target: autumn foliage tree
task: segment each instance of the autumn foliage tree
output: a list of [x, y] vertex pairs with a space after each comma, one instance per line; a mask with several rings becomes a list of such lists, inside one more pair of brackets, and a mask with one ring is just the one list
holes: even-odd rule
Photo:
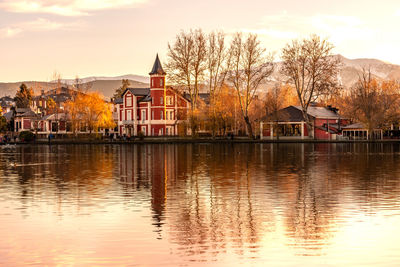
[[50, 98], [46, 100], [46, 106], [49, 113], [50, 114], [52, 114], [56, 112], [57, 106], [57, 105], [53, 98]]
[[374, 129], [386, 126], [384, 125], [398, 120], [400, 116], [398, 109], [399, 102], [400, 84], [394, 81], [379, 81], [372, 77], [371, 71], [362, 70], [364, 71], [359, 75], [359, 79], [355, 86], [352, 88], [346, 102], [350, 103], [351, 108], [348, 115], [353, 117], [357, 121], [362, 122], [369, 131], [370, 137]]
[[76, 132], [81, 124], [88, 128], [90, 135], [92, 132], [96, 132], [100, 128], [114, 128], [115, 124], [112, 115], [112, 110], [110, 105], [104, 101], [102, 97], [99, 93], [95, 92], [85, 94], [81, 93], [76, 96], [74, 100], [67, 102], [66, 108], [71, 118], [73, 132]]
[[28, 88], [24, 83], [22, 85], [21, 83], [20, 89], [16, 94], [15, 98], [14, 99], [17, 108], [29, 108], [30, 104], [31, 103], [33, 94], [32, 89]]
[[279, 134], [278, 125], [279, 121], [285, 120], [288, 116], [281, 110], [288, 106], [297, 104], [298, 100], [293, 87], [287, 84], [282, 84], [276, 83], [273, 87], [269, 88], [265, 96], [265, 109], [268, 121], [272, 123], [273, 131], [277, 134], [277, 138], [279, 138]]

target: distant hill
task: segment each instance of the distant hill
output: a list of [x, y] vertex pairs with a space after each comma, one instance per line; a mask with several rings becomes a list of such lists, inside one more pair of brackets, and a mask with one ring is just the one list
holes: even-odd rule
[[[124, 75], [115, 77], [97, 76], [88, 77], [80, 79], [80, 82], [85, 83], [97, 81], [119, 81], [119, 82], [123, 79], [127, 79], [133, 81], [143, 83], [149, 83], [149, 77], [137, 75], [129, 74], [128, 75]], [[71, 85], [75, 83], [76, 79], [63, 79], [62, 81], [63, 83]]]
[[[350, 59], [346, 58], [341, 55], [336, 55], [342, 62], [339, 73], [339, 79], [343, 87], [347, 89], [351, 87], [358, 81], [359, 75], [363, 69], [370, 69], [372, 74], [379, 79], [395, 79], [400, 80], [400, 65], [396, 65], [392, 64], [376, 59]], [[285, 77], [279, 73], [281, 63], [275, 63], [275, 69], [273, 74], [271, 78], [272, 82], [280, 81], [284, 81]]]
[[[82, 84], [82, 88], [89, 88], [89, 91], [97, 91], [103, 94], [106, 98], [110, 98], [114, 94], [115, 90], [121, 86], [122, 79], [113, 78], [108, 80], [98, 79], [93, 79], [95, 77], [81, 79]], [[8, 83], [0, 83], [0, 97], [8, 95], [13, 97], [19, 88], [22, 83], [25, 83], [29, 88], [33, 88], [35, 94], [40, 94], [40, 91], [43, 90], [47, 91], [56, 87], [56, 84], [53, 82], [43, 82], [25, 81], [20, 82]], [[149, 87], [149, 82], [142, 82], [135, 80], [129, 79], [130, 87], [143, 88]], [[63, 86], [72, 86], [76, 80], [63, 80]], [[123, 79], [129, 78], [131, 76], [137, 76], [135, 75], [129, 75], [125, 76], [119, 76], [124, 77]]]
[[[344, 88], [349, 88], [357, 82], [359, 73], [361, 72], [363, 68], [370, 69], [374, 76], [380, 79], [395, 79], [400, 80], [400, 65], [395, 65], [376, 59], [369, 59], [365, 58], [357, 59], [350, 59], [346, 58], [341, 55], [335, 55], [341, 59], [342, 65], [340, 68], [339, 78]], [[149, 87], [149, 77], [137, 75], [129, 74], [127, 75], [112, 77], [86, 77], [79, 80], [92, 90], [101, 92], [105, 97], [110, 98], [116, 89], [121, 86], [122, 79], [129, 79], [131, 87], [144, 88]], [[40, 93], [41, 88], [46, 91], [55, 87], [55, 82], [46, 82], [24, 81], [26, 82], [2, 83], [0, 81], [0, 97], [7, 95], [14, 96], [21, 83], [25, 83], [28, 87], [32, 87], [36, 93]], [[262, 89], [265, 89], [273, 83], [277, 81], [283, 81], [286, 79], [279, 73], [280, 63], [278, 61], [275, 65], [275, 69], [270, 82], [262, 86]], [[75, 83], [75, 79], [66, 79], [62, 81], [64, 85], [72, 85]]]

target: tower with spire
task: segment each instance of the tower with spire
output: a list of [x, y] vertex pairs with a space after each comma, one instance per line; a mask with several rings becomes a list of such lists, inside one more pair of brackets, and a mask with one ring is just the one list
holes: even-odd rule
[[[166, 115], [166, 92], [165, 79], [166, 73], [163, 69], [157, 53], [151, 72], [149, 73], [150, 77], [150, 92], [152, 100], [152, 114], [154, 119], [162, 121], [165, 123]], [[159, 125], [158, 127], [154, 128], [153, 132], [154, 131], [161, 135], [166, 133], [166, 129], [164, 125]]]
[[165, 84], [165, 77], [166, 73], [163, 69], [157, 53], [156, 57], [153, 67], [150, 73], [149, 72], [150, 78], [150, 88], [164, 88]]
[[[166, 73], [163, 69], [158, 54], [157, 55], [150, 73], [150, 84], [149, 88], [127, 88], [123, 94], [121, 101], [117, 106], [119, 134], [128, 136], [137, 135], [141, 133], [146, 136], [169, 136], [178, 135], [178, 126], [183, 127], [180, 123], [188, 117], [186, 115], [190, 105], [190, 101], [172, 87], [166, 87], [165, 83]], [[185, 127], [181, 129], [185, 132]]]

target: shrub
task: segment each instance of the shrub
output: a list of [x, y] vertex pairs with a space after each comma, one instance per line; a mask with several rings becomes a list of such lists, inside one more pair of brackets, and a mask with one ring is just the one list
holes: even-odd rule
[[19, 135], [19, 139], [22, 141], [29, 142], [34, 140], [34, 134], [30, 131], [22, 131]]
[[143, 140], [145, 136], [143, 132], [141, 131], [139, 131], [137, 135], [141, 141], [142, 140]]

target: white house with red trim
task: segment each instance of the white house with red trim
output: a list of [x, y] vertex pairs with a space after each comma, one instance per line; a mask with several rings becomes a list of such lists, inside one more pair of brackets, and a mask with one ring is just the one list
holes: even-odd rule
[[157, 55], [152, 69], [150, 73], [150, 88], [127, 88], [122, 95], [122, 99], [115, 100], [116, 107], [114, 110], [118, 115], [118, 132], [120, 136], [124, 135], [129, 136], [137, 136], [140, 132], [146, 136], [171, 136], [178, 135], [178, 127], [186, 120], [188, 111], [190, 107], [190, 101], [171, 87], [165, 85], [165, 78], [166, 74], [162, 67], [159, 59]]

